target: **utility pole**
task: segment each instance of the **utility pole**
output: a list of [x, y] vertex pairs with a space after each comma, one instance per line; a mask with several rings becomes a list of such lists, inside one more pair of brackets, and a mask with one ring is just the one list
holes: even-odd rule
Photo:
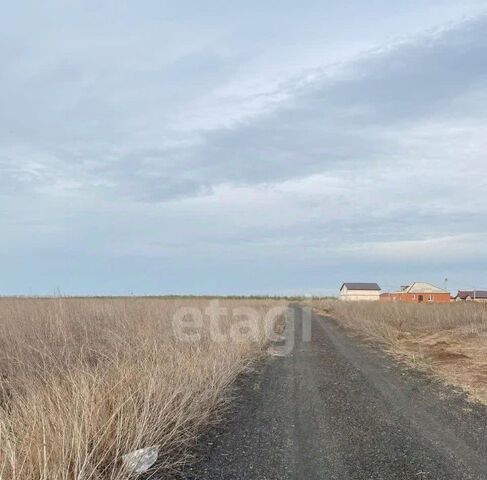
[[444, 281], [445, 290], [448, 291], [448, 278], [445, 278]]

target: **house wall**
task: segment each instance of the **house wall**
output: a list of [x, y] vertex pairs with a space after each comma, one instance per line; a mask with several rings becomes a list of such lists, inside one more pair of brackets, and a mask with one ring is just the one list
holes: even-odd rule
[[485, 298], [476, 298], [474, 299], [473, 297], [467, 296], [465, 300], [458, 298], [457, 301], [466, 301], [471, 302], [473, 301], [481, 303], [487, 303], [487, 299]]
[[340, 293], [339, 299], [343, 301], [379, 301], [380, 297], [380, 291], [370, 290], [349, 290], [344, 287]]
[[420, 294], [423, 298], [423, 303], [451, 303], [450, 293], [393, 293], [388, 297], [384, 297], [382, 300], [383, 302], [388, 301], [398, 301], [410, 303], [420, 303]]

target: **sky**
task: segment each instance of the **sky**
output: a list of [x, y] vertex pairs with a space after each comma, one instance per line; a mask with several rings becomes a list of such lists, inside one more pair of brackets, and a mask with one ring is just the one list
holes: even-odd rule
[[377, 282], [387, 291], [417, 280], [455, 289], [487, 288], [487, 5], [485, 1], [430, 0], [268, 1], [63, 0], [27, 1], [6, 2], [0, 20], [0, 294], [46, 295], [139, 294], [336, 294], [343, 281]]

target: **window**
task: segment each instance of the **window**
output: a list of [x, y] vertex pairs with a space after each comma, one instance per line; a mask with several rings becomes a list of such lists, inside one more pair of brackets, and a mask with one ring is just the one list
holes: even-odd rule
[[430, 302], [434, 301], [433, 300], [433, 299], [432, 295], [429, 295], [428, 300]]

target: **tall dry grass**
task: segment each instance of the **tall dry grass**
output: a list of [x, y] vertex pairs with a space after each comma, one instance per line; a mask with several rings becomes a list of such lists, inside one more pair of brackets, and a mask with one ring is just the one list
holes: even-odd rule
[[345, 327], [375, 341], [382, 343], [391, 353], [416, 366], [434, 373], [448, 383], [462, 388], [467, 391], [472, 399], [487, 403], [487, 304], [468, 302], [456, 302], [448, 304], [423, 304], [363, 302], [326, 301], [312, 301], [312, 306], [319, 311], [333, 316]]
[[[159, 444], [159, 460], [152, 472], [171, 472], [187, 461], [190, 449], [201, 432], [218, 419], [231, 397], [234, 380], [262, 354], [266, 339], [263, 328], [253, 338], [236, 341], [213, 341], [204, 329], [199, 342], [184, 342], [173, 333], [172, 322], [174, 314], [182, 305], [205, 310], [209, 300], [165, 299], [0, 299], [0, 480], [116, 480], [132, 477], [121, 460], [122, 454]], [[235, 300], [223, 302], [223, 306], [232, 307], [246, 305], [264, 314], [276, 301]], [[222, 336], [226, 337], [236, 320], [229, 312], [221, 320]]]
[[449, 304], [414, 304], [398, 302], [385, 303], [375, 302], [348, 302], [328, 300], [320, 301], [313, 301], [313, 306], [322, 311], [331, 313], [339, 319], [340, 323], [355, 330], [358, 330], [372, 338], [392, 345], [407, 334], [415, 336], [450, 331], [454, 331], [461, 336], [487, 336], [487, 305], [470, 302], [456, 302]]

